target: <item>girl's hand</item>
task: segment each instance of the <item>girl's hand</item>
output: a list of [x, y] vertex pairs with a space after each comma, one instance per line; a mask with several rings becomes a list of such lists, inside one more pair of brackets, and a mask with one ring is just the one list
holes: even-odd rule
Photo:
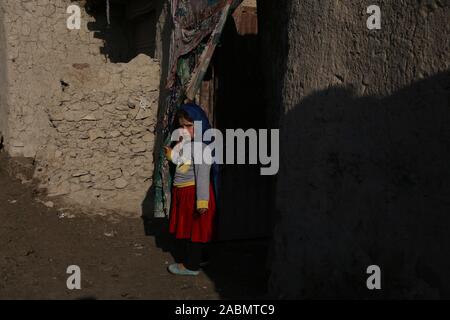
[[207, 212], [209, 210], [206, 208], [199, 208], [201, 209], [197, 209], [198, 213], [203, 214]]
[[167, 159], [170, 160], [171, 160], [172, 154], [172, 148], [171, 148], [167, 146], [162, 147], [164, 148], [164, 153]]

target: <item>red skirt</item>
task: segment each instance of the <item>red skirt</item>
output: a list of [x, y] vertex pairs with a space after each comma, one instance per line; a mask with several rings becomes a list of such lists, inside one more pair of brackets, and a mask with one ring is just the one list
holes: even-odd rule
[[210, 186], [209, 208], [206, 213], [201, 214], [197, 212], [196, 205], [196, 186], [178, 187], [173, 187], [172, 192], [172, 202], [170, 214], [169, 228], [169, 232], [175, 235], [176, 239], [189, 239], [193, 242], [199, 242], [204, 243], [212, 241], [214, 236], [216, 206], [214, 194], [212, 186]]

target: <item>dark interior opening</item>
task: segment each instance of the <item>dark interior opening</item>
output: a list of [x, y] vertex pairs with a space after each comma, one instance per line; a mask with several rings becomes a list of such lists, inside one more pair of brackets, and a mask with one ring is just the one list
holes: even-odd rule
[[[227, 129], [253, 129], [258, 130], [268, 127], [267, 110], [268, 106], [264, 99], [264, 89], [262, 85], [262, 67], [257, 30], [257, 14], [255, 8], [245, 8], [238, 8], [233, 17], [229, 19], [225, 27], [220, 46], [217, 50], [213, 63], [214, 73], [216, 77], [215, 110], [214, 115], [216, 127], [223, 132]], [[225, 213], [220, 215], [220, 233], [224, 239], [240, 239], [267, 238], [271, 235], [272, 215], [272, 198], [271, 187], [273, 183], [273, 177], [260, 175], [260, 165], [249, 165], [230, 165], [222, 166], [221, 175], [221, 192], [220, 197], [221, 209]]]
[[129, 2], [118, 0], [111, 0], [110, 5], [109, 25], [108, 22], [106, 1], [94, 0], [89, 0], [86, 4], [86, 9], [89, 14], [95, 17], [95, 22], [88, 23], [88, 29], [95, 33], [95, 37], [104, 40], [104, 46], [100, 50], [112, 63], [127, 63], [140, 54], [145, 54], [153, 58], [156, 57], [157, 20], [159, 15], [158, 10], [162, 6], [157, 6], [155, 1], [147, 1], [137, 0]]

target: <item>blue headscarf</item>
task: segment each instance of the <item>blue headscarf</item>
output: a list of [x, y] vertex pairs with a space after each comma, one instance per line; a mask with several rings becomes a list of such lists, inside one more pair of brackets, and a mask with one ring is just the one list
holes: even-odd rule
[[[202, 136], [207, 130], [211, 128], [211, 126], [209, 122], [209, 120], [204, 110], [199, 106], [193, 103], [189, 103], [191, 104], [185, 104], [180, 107], [180, 109], [186, 112], [193, 121], [201, 122], [202, 130], [201, 129]], [[209, 141], [202, 141], [206, 144], [212, 143]]]
[[[201, 122], [201, 131], [202, 137], [207, 130], [212, 128], [208, 118], [205, 112], [199, 105], [192, 103], [181, 105], [180, 109], [186, 112], [193, 122], [194, 121]], [[211, 167], [211, 181], [213, 184], [216, 201], [216, 204], [218, 201], [219, 177], [219, 168], [217, 163], [213, 163]], [[204, 142], [202, 138], [202, 142], [208, 145], [213, 141], [205, 141]], [[213, 155], [214, 157], [214, 152]]]

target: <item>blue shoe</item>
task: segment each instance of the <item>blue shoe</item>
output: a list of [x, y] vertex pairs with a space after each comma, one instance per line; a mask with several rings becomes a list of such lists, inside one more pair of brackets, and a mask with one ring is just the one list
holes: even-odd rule
[[171, 273], [175, 275], [195, 276], [199, 275], [200, 272], [198, 271], [193, 271], [186, 268], [181, 268], [180, 269], [179, 264], [171, 264], [170, 266], [169, 264], [168, 271]]

